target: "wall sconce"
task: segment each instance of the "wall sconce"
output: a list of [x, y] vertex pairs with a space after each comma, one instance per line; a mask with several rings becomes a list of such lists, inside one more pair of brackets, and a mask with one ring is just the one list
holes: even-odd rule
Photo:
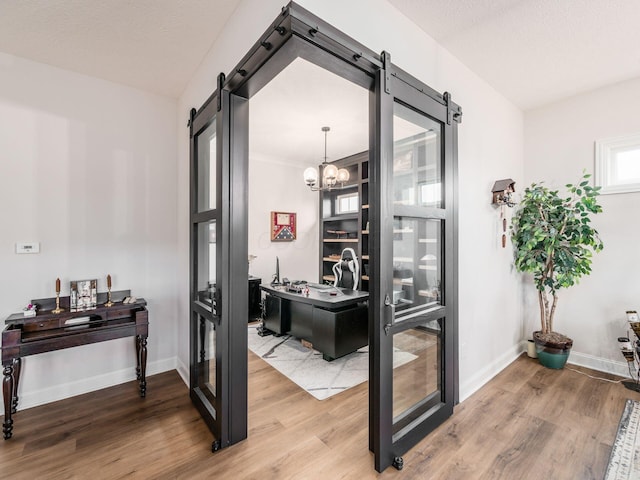
[[[322, 168], [322, 184], [318, 187], [318, 172], [314, 167], [310, 167], [305, 170], [303, 174], [304, 180], [307, 186], [313, 191], [321, 191], [344, 188], [344, 184], [348, 181], [350, 176], [348, 170], [343, 168], [339, 169], [334, 165], [327, 162], [327, 134], [331, 127], [326, 126], [321, 128], [325, 135], [324, 156], [324, 160], [321, 166]], [[340, 186], [335, 185], [340, 184]]]
[[514, 207], [515, 203], [512, 199], [512, 195], [515, 191], [515, 183], [516, 182], [509, 178], [507, 179], [497, 180], [494, 184], [492, 191], [492, 204], [495, 206], [503, 206]]

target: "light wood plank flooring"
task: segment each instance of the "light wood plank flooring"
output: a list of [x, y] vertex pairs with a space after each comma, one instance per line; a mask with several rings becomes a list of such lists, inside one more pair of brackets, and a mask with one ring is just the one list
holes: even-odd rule
[[[324, 401], [315, 400], [250, 352], [249, 419], [249, 439], [215, 454], [210, 453], [211, 435], [190, 402], [187, 389], [175, 371], [149, 377], [147, 399], [139, 399], [135, 381], [16, 413], [13, 439], [0, 442], [0, 477], [16, 479], [208, 478], [223, 479], [360, 479], [377, 478], [368, 448], [366, 383]], [[412, 479], [602, 479], [626, 397], [640, 400], [640, 395], [619, 385], [595, 380], [567, 369], [560, 371], [547, 370], [524, 355], [456, 409], [453, 417], [404, 456], [405, 468], [399, 472], [391, 468], [379, 477]]]

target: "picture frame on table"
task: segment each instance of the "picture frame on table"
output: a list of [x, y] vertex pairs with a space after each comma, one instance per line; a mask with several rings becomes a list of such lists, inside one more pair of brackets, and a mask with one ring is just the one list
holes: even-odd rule
[[78, 280], [70, 282], [70, 311], [75, 312], [96, 309], [97, 303], [97, 279], [90, 279], [86, 280]]

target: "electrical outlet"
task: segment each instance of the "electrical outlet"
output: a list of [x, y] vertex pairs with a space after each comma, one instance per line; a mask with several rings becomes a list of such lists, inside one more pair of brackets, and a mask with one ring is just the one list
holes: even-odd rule
[[35, 254], [40, 252], [40, 242], [16, 242], [16, 254]]

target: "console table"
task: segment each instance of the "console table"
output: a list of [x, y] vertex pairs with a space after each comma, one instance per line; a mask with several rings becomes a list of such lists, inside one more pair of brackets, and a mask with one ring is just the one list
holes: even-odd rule
[[322, 353], [325, 360], [329, 361], [355, 351], [368, 344], [368, 309], [366, 304], [369, 294], [367, 292], [333, 288], [326, 290], [309, 289], [309, 295], [287, 291], [287, 287], [279, 286], [261, 285], [261, 289], [266, 293], [265, 306], [264, 327], [280, 335], [286, 333], [310, 342], [316, 350]]
[[17, 412], [18, 398], [17, 393], [21, 367], [21, 358], [26, 356], [125, 337], [134, 336], [137, 356], [136, 374], [141, 398], [146, 396], [146, 376], [148, 321], [148, 313], [145, 300], [139, 298], [135, 303], [125, 304], [121, 301], [131, 293], [127, 290], [112, 292], [113, 305], [109, 307], [104, 305], [107, 301], [107, 293], [98, 293], [97, 308], [85, 311], [71, 312], [69, 308], [69, 297], [60, 297], [60, 306], [65, 310], [57, 314], [51, 312], [55, 307], [55, 298], [32, 300], [32, 304], [37, 305], [37, 316], [25, 317], [22, 313], [10, 315], [6, 320], [2, 336], [3, 391], [4, 407], [3, 435], [5, 440], [11, 438], [13, 427], [12, 414]]

